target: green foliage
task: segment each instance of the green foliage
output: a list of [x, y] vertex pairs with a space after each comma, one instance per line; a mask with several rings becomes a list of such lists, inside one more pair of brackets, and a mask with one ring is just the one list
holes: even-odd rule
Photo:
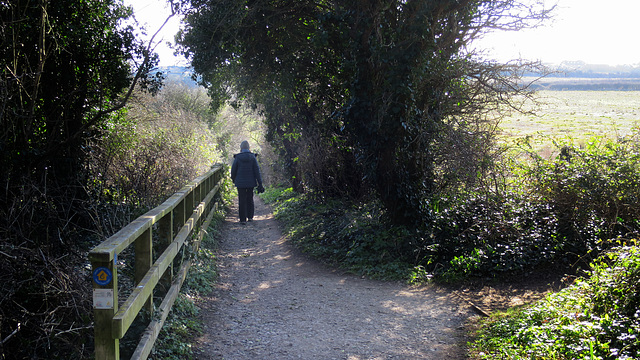
[[576, 251], [581, 252], [591, 249], [597, 240], [624, 236], [637, 230], [637, 222], [640, 218], [640, 211], [636, 205], [640, 199], [640, 157], [635, 133], [633, 138], [620, 141], [605, 140], [601, 138], [591, 138], [582, 149], [573, 144], [570, 140], [556, 144], [559, 150], [559, 156], [550, 160], [545, 160], [530, 152], [532, 162], [521, 162], [524, 179], [532, 185], [535, 196], [549, 203], [558, 218], [559, 233], [570, 241], [577, 238]]
[[94, 221], [112, 222], [114, 218], [105, 213], [89, 211], [90, 203], [86, 189], [89, 178], [84, 156], [93, 150], [91, 141], [100, 136], [110, 120], [120, 117], [128, 89], [135, 83], [154, 91], [162, 78], [150, 73], [158, 60], [136, 39], [135, 29], [122, 25], [132, 12], [117, 0], [69, 0], [43, 1], [13, 0], [0, 2], [0, 140], [0, 237], [2, 257], [0, 264], [0, 339], [0, 358], [83, 359], [91, 353], [91, 291], [86, 266], [86, 252], [90, 242], [96, 237], [92, 227]]
[[230, 169], [229, 171], [230, 165], [223, 165], [225, 166], [223, 182], [222, 182], [220, 191], [222, 196], [222, 202], [226, 207], [230, 206], [233, 202], [236, 197], [237, 199], [237, 189], [234, 185], [230, 177]]
[[284, 201], [293, 197], [296, 195], [292, 188], [270, 187], [265, 188], [265, 192], [259, 195], [262, 200], [267, 204], [270, 204]]
[[[587, 265], [590, 259], [609, 246], [609, 239], [626, 238], [640, 231], [635, 205], [640, 184], [636, 179], [639, 169], [635, 142], [617, 143], [594, 142], [586, 149], [572, 148], [571, 162], [561, 158], [547, 159], [535, 158], [536, 162], [518, 165], [509, 184], [494, 192], [472, 191], [423, 203], [421, 212], [426, 215], [410, 226], [393, 226], [386, 222], [385, 207], [375, 201], [363, 203], [319, 198], [311, 194], [280, 200], [280, 192], [264, 194], [269, 201], [279, 201], [276, 210], [277, 217], [289, 225], [291, 237], [308, 251], [318, 256], [329, 258], [362, 273], [394, 273], [413, 282], [431, 279], [432, 275], [442, 281], [455, 281], [470, 277], [503, 277], [527, 273], [546, 265], [562, 266]], [[563, 184], [563, 192], [557, 191], [558, 184]]]
[[65, 235], [47, 236], [69, 226], [70, 215], [79, 212], [80, 202], [84, 196], [82, 187], [86, 174], [83, 162], [88, 140], [93, 139], [126, 102], [122, 94], [132, 83], [132, 61], [144, 58], [139, 75], [140, 79], [148, 79], [150, 69], [157, 61], [135, 37], [133, 28], [121, 26], [121, 22], [130, 16], [130, 10], [117, 1], [93, 1], [64, 0], [53, 2], [35, 2], [18, 0], [3, 3], [0, 7], [2, 21], [0, 31], [11, 36], [1, 36], [0, 57], [1, 78], [0, 105], [4, 110], [0, 113], [0, 174], [4, 190], [0, 196], [0, 237], [19, 238], [45, 245]]
[[558, 158], [544, 159], [530, 152], [531, 161], [521, 161], [514, 165], [510, 181], [502, 190], [491, 193], [468, 193], [424, 205], [431, 213], [424, 225], [427, 235], [420, 249], [425, 258], [421, 264], [451, 280], [470, 275], [497, 276], [509, 273], [525, 273], [542, 264], [588, 264], [589, 258], [607, 248], [609, 239], [634, 237], [640, 231], [639, 214], [636, 206], [640, 195], [640, 161], [635, 141], [607, 141], [597, 138], [588, 142], [585, 148], [558, 143]]
[[426, 233], [419, 247], [423, 265], [446, 280], [454, 280], [460, 277], [475, 276], [498, 276], [529, 271], [537, 266], [567, 256], [563, 251], [564, 241], [557, 236], [557, 221], [547, 204], [534, 202], [518, 193], [512, 192], [495, 196], [470, 194], [447, 204], [439, 204], [443, 208], [433, 212], [431, 218], [423, 225]]
[[157, 61], [157, 57], [149, 54], [135, 37], [133, 28], [121, 26], [121, 22], [131, 15], [130, 10], [117, 1], [90, 1], [66, 0], [38, 3], [19, 0], [2, 4], [2, 33], [12, 35], [2, 37], [0, 56], [3, 90], [0, 99], [3, 109], [0, 120], [0, 141], [3, 155], [0, 159], [1, 178], [15, 186], [21, 176], [42, 175], [45, 168], [59, 170], [56, 177], [61, 177], [65, 171], [74, 175], [80, 168], [65, 169], [63, 160], [78, 167], [84, 141], [94, 136], [94, 127], [103, 125], [112, 113], [125, 105], [121, 93], [132, 84], [133, 61], [144, 59], [139, 76], [148, 87], [158, 87], [158, 82], [149, 73]]
[[171, 311], [171, 317], [165, 324], [150, 356], [149, 359], [165, 359], [174, 360], [193, 359], [193, 349], [190, 340], [203, 331], [202, 323], [199, 318], [199, 310], [192, 299], [182, 294], [177, 298]]
[[483, 323], [483, 331], [473, 346], [472, 352], [476, 358], [492, 359], [637, 359], [640, 355], [640, 321], [639, 317], [640, 301], [639, 281], [640, 277], [640, 248], [634, 245], [618, 247], [608, 252], [592, 264], [590, 277], [578, 279], [573, 285], [549, 296], [544, 300], [506, 314], [494, 315]]
[[481, 1], [460, 3], [454, 0], [433, 2], [417, 1], [336, 1], [330, 2], [260, 0], [244, 4], [233, 0], [197, 1], [190, 1], [193, 8], [186, 17], [187, 28], [180, 35], [179, 43], [215, 100], [215, 108], [232, 98], [246, 100], [260, 108], [267, 125], [267, 137], [281, 157], [295, 192], [312, 192], [319, 197], [344, 197], [359, 200], [371, 190], [376, 192], [394, 223], [410, 224], [421, 216], [419, 204], [426, 198], [455, 191], [476, 182], [478, 175], [488, 171], [495, 125], [492, 113], [498, 103], [510, 102], [510, 96], [523, 92], [504, 75], [514, 71], [512, 67], [480, 62], [467, 53], [464, 46], [486, 27], [522, 28], [547, 16], [547, 11], [508, 2]]
[[381, 220], [382, 208], [379, 203], [351, 204], [337, 199], [322, 203], [312, 197], [299, 195], [277, 201], [274, 211], [276, 218], [284, 223], [286, 230], [294, 243], [310, 255], [333, 262], [353, 272], [376, 278], [397, 279], [407, 279], [411, 271], [411, 256], [405, 247], [414, 234], [402, 227], [385, 225]]
[[87, 164], [90, 181], [89, 189], [94, 197], [108, 204], [126, 205], [141, 208], [150, 208], [158, 204], [197, 176], [207, 171], [212, 164], [222, 162], [222, 157], [216, 137], [210, 128], [216, 124], [214, 115], [210, 113], [207, 101], [201, 89], [179, 87], [176, 83], [170, 85], [156, 96], [138, 93], [135, 100], [121, 113], [106, 124], [101, 138], [91, 144], [91, 150], [88, 154]]

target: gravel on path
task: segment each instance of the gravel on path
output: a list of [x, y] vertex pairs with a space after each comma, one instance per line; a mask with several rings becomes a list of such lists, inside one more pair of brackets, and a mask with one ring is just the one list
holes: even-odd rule
[[449, 292], [436, 286], [412, 287], [402, 283], [377, 281], [363, 278], [331, 268], [301, 253], [286, 241], [270, 209], [256, 197], [256, 216], [254, 221], [243, 225], [237, 222], [237, 207], [231, 211], [222, 228], [222, 237], [217, 255], [219, 277], [216, 289], [200, 304], [205, 333], [196, 340], [196, 359], [339, 359], [353, 360], [376, 359], [465, 359], [463, 325], [473, 314], [468, 305]]

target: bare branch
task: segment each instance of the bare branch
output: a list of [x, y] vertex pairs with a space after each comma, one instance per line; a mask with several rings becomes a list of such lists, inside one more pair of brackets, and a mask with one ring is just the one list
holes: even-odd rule
[[14, 331], [1, 341], [0, 340], [0, 345], [3, 345], [14, 336], [21, 330], [21, 323], [18, 323], [16, 328]]

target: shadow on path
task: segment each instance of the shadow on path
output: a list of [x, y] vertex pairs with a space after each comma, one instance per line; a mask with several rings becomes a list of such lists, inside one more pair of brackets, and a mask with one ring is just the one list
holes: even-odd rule
[[216, 288], [201, 306], [205, 325], [204, 335], [197, 339], [196, 359], [460, 359], [464, 358], [462, 325], [472, 314], [467, 306], [449, 293], [435, 287], [410, 287], [401, 283], [374, 281], [333, 270], [299, 252], [286, 242], [269, 208], [256, 197], [256, 220], [243, 226], [237, 222], [237, 206], [224, 222], [218, 258], [219, 281]]

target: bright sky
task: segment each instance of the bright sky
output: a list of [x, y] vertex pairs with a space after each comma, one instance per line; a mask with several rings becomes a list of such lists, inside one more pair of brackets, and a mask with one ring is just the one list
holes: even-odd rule
[[554, 19], [544, 26], [536, 29], [517, 32], [504, 32], [491, 34], [477, 44], [478, 48], [486, 48], [495, 60], [505, 61], [520, 58], [558, 64], [563, 61], [572, 61], [581, 60], [591, 64], [628, 65], [640, 65], [640, 46], [638, 46], [640, 35], [640, 26], [637, 19], [640, 14], [640, 0], [544, 0], [548, 4], [558, 4]]
[[[133, 6], [135, 17], [141, 25], [146, 25], [146, 30], [149, 38], [157, 31], [171, 13], [170, 8], [166, 0], [124, 0], [124, 4]], [[159, 43], [154, 51], [160, 55], [160, 66], [171, 66], [175, 65], [184, 66], [188, 66], [188, 64], [182, 56], [177, 57], [173, 55], [174, 51], [166, 42], [174, 44], [174, 37], [180, 26], [180, 16], [176, 15], [171, 18], [154, 40], [154, 43]]]
[[[640, 0], [544, 0], [550, 5], [557, 3], [558, 7], [554, 19], [544, 26], [537, 29], [515, 32], [505, 32], [489, 34], [475, 45], [480, 49], [486, 49], [488, 57], [501, 61], [506, 61], [520, 58], [558, 64], [563, 61], [572, 61], [581, 60], [591, 64], [632, 65], [640, 66], [640, 26], [637, 21], [640, 14]], [[148, 33], [154, 33], [170, 12], [165, 0], [125, 0], [125, 4], [132, 4], [137, 18], [141, 23], [147, 23]], [[187, 65], [185, 59], [173, 57], [173, 50], [166, 45], [167, 41], [172, 42], [180, 23], [179, 17], [173, 17], [162, 33], [163, 41], [156, 49], [160, 56], [160, 66]]]

